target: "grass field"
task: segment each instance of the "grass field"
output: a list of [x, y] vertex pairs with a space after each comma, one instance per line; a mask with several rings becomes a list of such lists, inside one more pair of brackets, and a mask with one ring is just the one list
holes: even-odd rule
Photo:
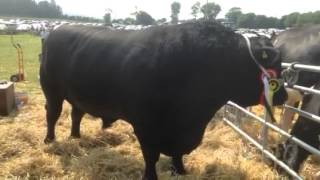
[[[40, 38], [29, 35], [17, 35], [14, 39], [23, 46], [25, 57], [26, 82], [15, 84], [17, 91], [26, 91], [29, 96], [29, 102], [23, 108], [7, 117], [0, 117], [0, 179], [90, 179], [94, 180], [105, 179], [140, 179], [144, 165], [142, 155], [137, 141], [130, 125], [121, 120], [114, 123], [112, 127], [104, 131], [100, 130], [101, 125], [100, 121], [87, 115], [83, 120], [81, 127], [82, 139], [69, 139], [70, 127], [70, 108], [68, 104], [64, 104], [64, 109], [58, 122], [56, 128], [57, 141], [50, 145], [45, 145], [43, 141], [46, 131], [44, 100], [38, 81], [38, 56], [40, 48]], [[206, 179], [281, 179], [279, 175], [262, 161], [260, 154], [253, 147], [243, 140], [234, 132], [220, 121], [212, 121], [207, 128], [204, 140], [201, 145], [189, 155], [183, 157], [189, 175], [172, 177], [170, 170], [170, 160], [162, 155], [157, 165], [157, 170], [160, 180], [175, 179], [185, 180]], [[16, 73], [16, 53], [10, 42], [10, 37], [2, 35], [0, 39], [0, 79], [8, 79], [10, 75]], [[309, 177], [320, 168], [313, 165], [318, 163], [311, 159], [304, 169], [304, 176]], [[251, 130], [251, 134], [257, 134], [257, 125], [248, 123], [245, 127]]]
[[[20, 88], [27, 90], [35, 91], [39, 90], [38, 81], [38, 72], [39, 66], [38, 55], [40, 52], [40, 38], [36, 36], [31, 35], [27, 35], [14, 35], [13, 38], [15, 43], [19, 43], [23, 49], [25, 70], [26, 82], [22, 83], [24, 85]], [[10, 36], [6, 35], [0, 35], [0, 79], [5, 80], [9, 80], [10, 76], [14, 74], [18, 73], [17, 52], [15, 48], [11, 44], [11, 40]]]

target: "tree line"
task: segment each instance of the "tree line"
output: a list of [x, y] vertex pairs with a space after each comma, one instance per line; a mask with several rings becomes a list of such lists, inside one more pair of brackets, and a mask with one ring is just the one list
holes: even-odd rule
[[102, 22], [102, 20], [100, 19], [88, 17], [80, 16], [74, 16], [64, 15], [62, 9], [59, 5], [56, 4], [55, 0], [50, 0], [50, 2], [44, 0], [37, 3], [35, 0], [0, 0], [0, 16], [15, 16], [22, 17], [43, 18], [68, 19], [71, 20], [79, 21], [94, 22]]
[[[112, 10], [108, 9], [104, 16], [104, 20], [105, 24], [118, 23], [126, 24], [128, 25], [132, 24], [143, 25], [150, 25], [166, 23], [168, 19], [164, 18], [163, 18], [156, 20], [149, 14], [145, 11], [141, 10], [137, 10], [134, 12], [130, 14], [136, 18], [130, 18], [130, 17], [123, 19], [112, 19]], [[201, 12], [203, 14], [203, 18], [209, 19], [210, 20], [214, 20], [218, 14], [221, 10], [221, 7], [213, 2], [208, 3], [201, 6], [199, 2], [198, 2], [191, 7], [192, 11], [192, 16], [194, 16], [196, 20], [198, 16]], [[173, 24], [177, 24], [179, 21], [179, 15], [181, 7], [181, 4], [178, 2], [173, 2], [171, 5], [171, 12], [170, 19], [171, 17], [170, 23]]]
[[257, 15], [253, 13], [242, 13], [241, 8], [237, 7], [233, 7], [235, 8], [231, 8], [225, 16], [228, 20], [235, 24], [236, 27], [243, 28], [283, 28], [300, 26], [312, 24], [320, 24], [320, 11], [311, 12], [305, 13], [301, 13], [295, 12], [288, 15], [285, 15], [280, 18], [270, 17], [268, 17], [264, 15]]
[[[281, 29], [289, 27], [301, 26], [311, 24], [320, 24], [320, 11], [304, 13], [295, 12], [288, 15], [285, 15], [280, 18], [272, 17], [268, 17], [264, 15], [257, 15], [253, 13], [243, 13], [239, 7], [233, 7], [225, 14], [225, 19], [236, 28], [279, 28]], [[135, 19], [131, 18], [119, 19], [111, 19], [112, 12], [110, 11], [105, 14], [104, 18], [104, 22], [107, 24], [115, 23], [130, 24], [138, 24], [147, 25], [163, 23], [167, 22], [167, 19], [163, 18], [157, 20], [153, 19], [151, 15], [144, 11], [137, 11], [133, 13]], [[221, 9], [220, 5], [213, 2], [211, 2], [201, 5], [200, 2], [196, 2], [191, 8], [191, 13], [190, 13], [193, 17], [193, 19], [204, 19], [215, 20]], [[171, 5], [171, 18], [170, 23], [175, 24], [179, 23], [179, 16], [181, 5], [179, 2], [173, 2]]]
[[45, 1], [41, 1], [37, 3], [33, 0], [1, 0], [0, 3], [0, 15], [5, 16], [14, 16], [29, 17], [50, 18], [58, 18], [62, 17], [62, 8], [56, 4], [54, 0], [49, 1], [51, 2]]
[[[134, 17], [129, 17], [122, 19], [112, 19], [112, 10], [108, 8], [102, 20], [101, 19], [81, 16], [74, 16], [64, 15], [61, 7], [56, 4], [55, 0], [50, 0], [50, 2], [44, 0], [37, 3], [35, 0], [0, 0], [0, 16], [15, 16], [26, 17], [47, 18], [66, 19], [78, 21], [95, 22], [105, 22], [105, 24], [117, 23], [130, 25], [131, 24], [151, 25], [156, 24], [168, 23], [168, 19], [164, 18], [156, 20], [149, 14], [145, 11], [141, 10], [137, 10], [131, 14]], [[269, 17], [262, 15], [257, 15], [253, 13], [243, 13], [239, 7], [232, 7], [225, 16], [226, 20], [237, 28], [282, 28], [298, 26], [302, 26], [308, 24], [320, 24], [320, 11], [304, 13], [295, 12], [281, 17], [282, 18]], [[190, 9], [190, 13], [194, 19], [204, 18], [203, 19], [215, 20], [221, 9], [220, 5], [213, 2], [206, 3], [202, 5], [197, 1]], [[171, 5], [171, 13], [169, 23], [176, 24], [179, 22], [179, 15], [182, 4], [178, 2], [173, 2]]]

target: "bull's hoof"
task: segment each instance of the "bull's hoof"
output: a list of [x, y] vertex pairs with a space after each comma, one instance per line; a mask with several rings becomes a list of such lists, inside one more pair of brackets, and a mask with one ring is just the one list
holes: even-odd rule
[[188, 174], [187, 173], [187, 171], [183, 168], [179, 168], [172, 166], [171, 166], [170, 170], [171, 168], [171, 176], [184, 175]]
[[46, 137], [44, 140], [44, 143], [47, 144], [53, 143], [55, 139], [54, 138], [50, 138]]
[[77, 135], [70, 135], [70, 139], [80, 139], [81, 138], [80, 134], [75, 134]]

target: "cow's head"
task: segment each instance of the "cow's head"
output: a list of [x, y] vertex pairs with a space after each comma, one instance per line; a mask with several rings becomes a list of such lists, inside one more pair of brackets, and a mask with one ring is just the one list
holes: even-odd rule
[[280, 52], [276, 49], [273, 46], [270, 39], [264, 36], [258, 35], [253, 35], [249, 36], [246, 34], [241, 34], [240, 40], [242, 48], [241, 48], [248, 63], [248, 71], [251, 71], [250, 76], [256, 76], [252, 81], [247, 89], [247, 94], [250, 94], [252, 97], [247, 100], [241, 100], [244, 102], [240, 102], [241, 105], [246, 106], [254, 105], [260, 103], [265, 103], [264, 88], [264, 77], [268, 77], [269, 81], [273, 79], [279, 82], [279, 86], [275, 92], [273, 98], [273, 105], [279, 105], [284, 103], [287, 98], [287, 94], [281, 77], [281, 59]]

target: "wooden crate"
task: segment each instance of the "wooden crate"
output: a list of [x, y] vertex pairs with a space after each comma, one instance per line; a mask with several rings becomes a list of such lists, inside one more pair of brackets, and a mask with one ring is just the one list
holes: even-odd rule
[[14, 86], [12, 82], [1, 81], [0, 84], [0, 115], [5, 116], [9, 115], [11, 111], [15, 108], [15, 101], [14, 90]]

